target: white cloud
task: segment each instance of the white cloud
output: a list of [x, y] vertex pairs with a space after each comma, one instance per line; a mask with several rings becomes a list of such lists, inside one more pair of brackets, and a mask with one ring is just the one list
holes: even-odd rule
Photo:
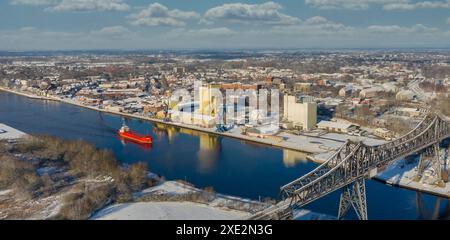
[[343, 47], [347, 48], [374, 47], [450, 47], [450, 31], [445, 31], [419, 24], [410, 26], [392, 25], [375, 25], [368, 27], [350, 27], [318, 16], [313, 17], [295, 25], [276, 25], [265, 29], [241, 30], [235, 30], [223, 27], [197, 29], [185, 28], [176, 28], [156, 34], [150, 31], [132, 31], [122, 26], [109, 26], [97, 30], [78, 32], [55, 31], [26, 27], [16, 30], [0, 30], [0, 50], [50, 50], [73, 49], [131, 49], [166, 48], [334, 48]]
[[130, 30], [122, 26], [108, 26], [110, 27], [105, 27], [99, 30], [93, 31], [91, 33], [96, 35], [114, 37], [124, 37], [130, 34], [131, 34]]
[[390, 4], [398, 4], [409, 3], [409, 0], [305, 0], [305, 4], [322, 9], [342, 9], [363, 10], [367, 9], [373, 4], [383, 5]]
[[46, 5], [50, 5], [56, 2], [55, 0], [13, 0], [9, 2], [11, 3], [9, 4], [14, 5], [22, 5], [37, 6]]
[[344, 33], [353, 30], [353, 27], [347, 26], [341, 23], [334, 22], [320, 16], [316, 16], [310, 18], [306, 20], [305, 21], [302, 25], [309, 28], [314, 28], [323, 32], [323, 31], [332, 32], [339, 32]]
[[200, 29], [192, 31], [189, 31], [192, 33], [205, 36], [228, 36], [236, 34], [236, 32], [228, 28], [224, 27], [220, 27], [216, 28], [210, 28]]
[[450, 8], [450, 0], [446, 1], [424, 1], [412, 3], [412, 2], [405, 3], [391, 4], [387, 4], [382, 7], [386, 10], [402, 10], [406, 11], [408, 10], [425, 9], [429, 9], [446, 8], [446, 9]]
[[12, 49], [35, 50], [44, 50], [97, 49], [113, 49], [124, 48], [131, 49], [135, 46], [132, 44], [143, 46], [147, 43], [146, 39], [136, 33], [134, 33], [123, 27], [119, 26], [113, 26], [91, 31], [72, 32], [47, 30], [31, 27], [27, 27], [17, 30], [0, 30], [0, 49]]
[[34, 27], [29, 26], [25, 27], [22, 28], [18, 30], [24, 32], [28, 31], [31, 31], [38, 30]]
[[368, 9], [372, 5], [376, 5], [380, 6], [385, 10], [401, 10], [408, 11], [406, 10], [427, 9], [446, 8], [450, 8], [450, 0], [445, 0], [423, 1], [416, 2], [411, 0], [305, 0], [305, 4], [322, 9], [345, 9], [360, 10], [364, 10]]
[[312, 17], [306, 20], [305, 23], [310, 24], [324, 24], [329, 22], [329, 20], [321, 16], [315, 16], [313, 17]]
[[450, 24], [450, 16], [447, 20], [447, 24]]
[[410, 10], [414, 10], [415, 8], [414, 4], [406, 3], [395, 3], [391, 4], [387, 4], [383, 6], [383, 9], [388, 10], [403, 10], [405, 11]]
[[271, 31], [276, 34], [293, 35], [305, 35], [305, 37], [312, 36], [337, 35], [335, 34], [341, 35], [345, 35], [351, 33], [355, 30], [353, 27], [347, 26], [343, 24], [334, 22], [327, 19], [321, 16], [317, 16], [307, 19], [300, 23], [295, 25], [283, 26], [277, 26], [273, 27]]
[[400, 32], [404, 32], [409, 29], [407, 29], [403, 27], [401, 27], [397, 25], [387, 25], [389, 26], [383, 25], [373, 25], [366, 28], [370, 31], [368, 32], [379, 33], [391, 33]]
[[61, 2], [49, 9], [55, 11], [61, 12], [70, 11], [77, 12], [106, 11], [127, 11], [130, 9], [129, 5], [123, 2], [123, 0], [63, 0]]
[[282, 8], [280, 4], [272, 2], [268, 2], [261, 4], [253, 4], [235, 3], [225, 4], [210, 9], [205, 12], [203, 21], [208, 23], [219, 21], [235, 22], [246, 23], [256, 23], [260, 24], [264, 23], [268, 24], [285, 25], [294, 24], [299, 22], [298, 18], [287, 15], [280, 12]]
[[374, 33], [386, 33], [397, 34], [401, 34], [426, 33], [439, 32], [439, 29], [431, 27], [428, 27], [421, 24], [417, 24], [415, 25], [410, 27], [406, 27], [395, 25], [374, 25], [370, 26], [367, 28], [369, 32]]
[[172, 36], [189, 37], [203, 37], [224, 36], [230, 36], [236, 34], [236, 32], [228, 28], [224, 27], [219, 27], [217, 28], [211, 28], [193, 29], [189, 29], [179, 28], [172, 31], [168, 33], [168, 34]]
[[182, 11], [177, 9], [171, 10], [165, 6], [159, 3], [153, 3], [146, 8], [137, 13], [130, 15], [129, 18], [132, 24], [136, 25], [151, 26], [176, 26], [178, 27], [186, 25], [185, 21], [191, 19], [195, 19], [201, 17], [198, 13], [190, 11]]

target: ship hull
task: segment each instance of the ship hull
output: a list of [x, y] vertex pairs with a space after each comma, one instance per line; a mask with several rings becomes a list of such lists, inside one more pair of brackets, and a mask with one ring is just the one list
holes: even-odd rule
[[152, 142], [152, 138], [149, 136], [140, 136], [134, 133], [130, 132], [118, 132], [118, 134], [120, 137], [125, 139], [131, 141], [144, 144], [151, 144]]

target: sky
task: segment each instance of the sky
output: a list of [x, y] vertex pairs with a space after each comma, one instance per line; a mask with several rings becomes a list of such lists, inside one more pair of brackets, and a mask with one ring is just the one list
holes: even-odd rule
[[64, 50], [93, 49], [242, 49], [263, 48], [280, 49], [327, 48], [450, 48], [450, 0], [289, 0], [255, 1], [191, 0], [161, 0], [157, 2], [145, 0], [1, 0], [0, 5], [0, 50]]

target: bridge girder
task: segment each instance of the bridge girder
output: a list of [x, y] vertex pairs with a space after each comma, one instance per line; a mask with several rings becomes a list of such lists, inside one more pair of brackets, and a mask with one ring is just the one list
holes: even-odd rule
[[[367, 219], [367, 209], [364, 179], [369, 177], [369, 173], [373, 170], [387, 165], [397, 160], [418, 152], [429, 147], [437, 144], [444, 139], [450, 137], [450, 123], [444, 116], [437, 114], [428, 114], [413, 130], [401, 137], [388, 143], [376, 146], [368, 146], [361, 142], [356, 142], [348, 141], [326, 161], [311, 172], [288, 184], [282, 187], [280, 193], [283, 199], [283, 203], [279, 206], [286, 211], [286, 202], [290, 199], [288, 209], [294, 209], [305, 205], [341, 188], [345, 190], [341, 196], [339, 212], [339, 217], [343, 216], [350, 203], [356, 211], [360, 219]], [[271, 208], [271, 214], [273, 215], [275, 209]], [[262, 212], [259, 216], [265, 216]]]

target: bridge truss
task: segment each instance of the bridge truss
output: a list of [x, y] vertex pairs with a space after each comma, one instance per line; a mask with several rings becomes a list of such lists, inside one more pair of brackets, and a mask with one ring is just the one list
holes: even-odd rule
[[[342, 189], [339, 206], [338, 218], [342, 219], [351, 206], [354, 209], [360, 219], [368, 219], [365, 185], [365, 179], [375, 176], [379, 169], [395, 161], [426, 149], [435, 155], [431, 158], [433, 170], [437, 173], [438, 180], [442, 182], [442, 163], [439, 157], [439, 143], [443, 140], [450, 137], [450, 122], [442, 115], [429, 113], [415, 128], [403, 136], [385, 144], [374, 146], [369, 146], [361, 142], [348, 141], [325, 162], [309, 173], [281, 187], [281, 200], [278, 204], [252, 216], [251, 219], [292, 219], [292, 210], [301, 207], [337, 190]], [[422, 174], [424, 161], [420, 160], [418, 174]]]

